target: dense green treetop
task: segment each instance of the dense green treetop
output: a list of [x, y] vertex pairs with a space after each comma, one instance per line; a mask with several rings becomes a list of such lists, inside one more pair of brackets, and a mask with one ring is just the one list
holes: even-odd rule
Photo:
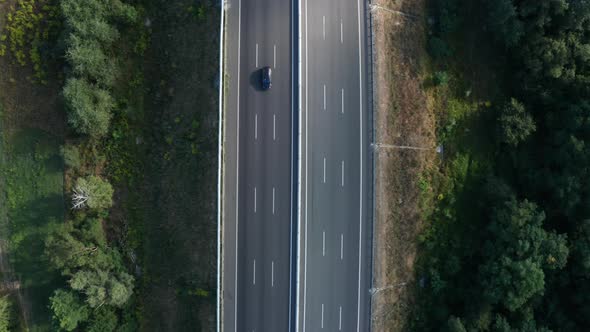
[[85, 205], [90, 209], [98, 211], [107, 209], [111, 207], [113, 203], [112, 198], [114, 190], [111, 184], [106, 180], [94, 175], [92, 175], [85, 177], [81, 177], [76, 180], [75, 189], [79, 192], [84, 193], [87, 197]]
[[86, 301], [90, 307], [96, 308], [105, 304], [120, 307], [126, 303], [133, 291], [133, 277], [124, 272], [97, 270], [80, 270], [74, 274], [70, 280], [70, 284], [72, 289], [80, 291], [86, 295]]
[[71, 126], [79, 132], [97, 138], [104, 136], [108, 130], [111, 117], [111, 112], [114, 106], [114, 102], [111, 96], [107, 91], [100, 88], [89, 83], [84, 79], [70, 78], [66, 82], [63, 92], [68, 113], [68, 121]]
[[72, 331], [76, 329], [80, 323], [88, 319], [90, 312], [88, 307], [83, 304], [79, 296], [75, 292], [59, 289], [58, 289], [50, 299], [50, 306], [53, 311], [55, 320], [59, 323], [60, 328], [66, 331]]

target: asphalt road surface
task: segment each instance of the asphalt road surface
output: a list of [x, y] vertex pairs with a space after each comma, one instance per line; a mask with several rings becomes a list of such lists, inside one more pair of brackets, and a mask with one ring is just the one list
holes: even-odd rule
[[[291, 0], [231, 0], [226, 5], [226, 79], [229, 83], [226, 95], [226, 110], [224, 122], [223, 227], [223, 272], [222, 317], [223, 331], [288, 331], [292, 327], [294, 295], [291, 282], [292, 265], [291, 242], [293, 219], [293, 156], [293, 113], [292, 8]], [[272, 67], [272, 89], [265, 91], [260, 90], [260, 69], [265, 66]]]
[[301, 0], [301, 83], [301, 167], [300, 228], [301, 240], [299, 250], [299, 290], [297, 320], [298, 331], [370, 331], [370, 299], [369, 295], [371, 258], [370, 232], [372, 226], [368, 212], [369, 185], [368, 160], [369, 144], [366, 78], [365, 0]]

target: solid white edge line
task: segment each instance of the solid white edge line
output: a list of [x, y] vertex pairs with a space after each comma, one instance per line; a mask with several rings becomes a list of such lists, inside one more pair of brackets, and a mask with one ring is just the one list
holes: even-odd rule
[[309, 116], [308, 99], [308, 23], [308, 5], [307, 0], [305, 0], [305, 232], [304, 236], [305, 240], [304, 255], [304, 270], [303, 313], [303, 317], [302, 321], [303, 327], [302, 331], [306, 332], [306, 311], [307, 279], [307, 258], [308, 236], [308, 162], [308, 120]]
[[[293, 274], [297, 272], [297, 267], [293, 268], [294, 264], [293, 233], [293, 226], [294, 222], [293, 215], [293, 189], [295, 185], [295, 170], [293, 166], [293, 161], [290, 165], [291, 180], [289, 212], [290, 216], [289, 245], [289, 308], [288, 329], [291, 329], [293, 316], [293, 283], [298, 281], [297, 277], [293, 281]], [[291, 121], [290, 154], [290, 160], [293, 160], [294, 150], [294, 136], [295, 102], [295, 77], [293, 76], [295, 64], [292, 58], [289, 62], [291, 67], [291, 85], [290, 87], [292, 96], [291, 97]], [[293, 48], [295, 44], [295, 41], [293, 37], [294, 27], [295, 21], [291, 14], [291, 25], [290, 30], [291, 34], [290, 38], [291, 44], [291, 57], [293, 57]], [[290, 2], [291, 9], [292, 11], [292, 2]], [[297, 285], [295, 285], [295, 290], [297, 290]]]
[[225, 44], [224, 40], [225, 28], [225, 1], [221, 0], [220, 21], [220, 36], [219, 59], [219, 73], [220, 77], [219, 88], [218, 113], [218, 172], [217, 213], [217, 265], [216, 316], [216, 332], [220, 332], [222, 324], [222, 312], [221, 283], [222, 267], [221, 248], [222, 238], [221, 240], [222, 226], [222, 175], [223, 131], [223, 112], [224, 108], [223, 101], [224, 97], [223, 93], [224, 89], [224, 50]]
[[295, 332], [298, 331], [299, 325], [299, 314], [300, 292], [300, 286], [299, 269], [301, 265], [301, 247], [300, 243], [301, 239], [301, 186], [302, 156], [301, 152], [302, 146], [302, 121], [302, 103], [301, 72], [302, 74], [301, 57], [302, 34], [301, 25], [301, 0], [297, 0], [297, 6], [298, 38], [297, 43], [298, 47], [298, 55], [297, 64], [298, 76], [297, 80], [298, 88], [298, 114], [299, 118], [298, 125], [298, 138], [299, 142], [298, 147], [298, 184], [297, 219], [298, 223], [296, 240], [297, 242], [296, 257], [297, 267], [296, 271], [295, 306]]
[[238, 252], [239, 230], [239, 145], [239, 119], [240, 111], [239, 113], [240, 97], [240, 63], [241, 41], [241, 0], [238, 0], [238, 62], [237, 85], [237, 114], [236, 145], [237, 147], [236, 158], [236, 219], [235, 262], [235, 269], [234, 302], [234, 330], [237, 332], [238, 326], [237, 322], [238, 318], [237, 312], [238, 304]]
[[362, 235], [363, 201], [363, 196], [362, 192], [363, 188], [363, 118], [363, 97], [362, 88], [363, 90], [362, 66], [361, 19], [361, 5], [360, 0], [357, 0], [358, 30], [359, 58], [359, 90], [360, 96], [359, 100], [360, 128], [360, 183], [359, 191], [360, 189], [359, 224], [359, 258], [358, 267], [359, 265], [358, 276], [357, 313], [357, 332], [360, 332], [360, 318], [361, 296], [361, 282], [362, 244]]

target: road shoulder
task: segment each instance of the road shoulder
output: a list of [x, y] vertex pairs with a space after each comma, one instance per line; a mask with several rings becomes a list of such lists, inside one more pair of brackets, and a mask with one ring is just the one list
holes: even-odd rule
[[436, 158], [435, 150], [434, 113], [430, 97], [423, 86], [425, 69], [427, 65], [425, 4], [424, 0], [376, 0], [372, 7], [374, 54], [373, 59], [375, 87], [375, 143], [379, 144], [425, 148], [431, 150], [419, 150], [379, 147], [374, 147], [375, 165], [375, 205], [373, 286], [372, 293], [372, 331], [405, 331], [410, 307], [413, 302], [412, 290], [415, 283], [414, 267], [417, 248], [417, 236], [424, 221], [422, 215], [420, 179]]

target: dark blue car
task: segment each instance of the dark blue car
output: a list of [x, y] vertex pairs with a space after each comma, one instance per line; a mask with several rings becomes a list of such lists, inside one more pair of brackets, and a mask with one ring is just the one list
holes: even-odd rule
[[270, 67], [268, 66], [267, 66], [262, 68], [261, 73], [261, 85], [263, 90], [267, 90], [271, 88], [272, 83], [271, 79], [272, 75], [272, 71]]

